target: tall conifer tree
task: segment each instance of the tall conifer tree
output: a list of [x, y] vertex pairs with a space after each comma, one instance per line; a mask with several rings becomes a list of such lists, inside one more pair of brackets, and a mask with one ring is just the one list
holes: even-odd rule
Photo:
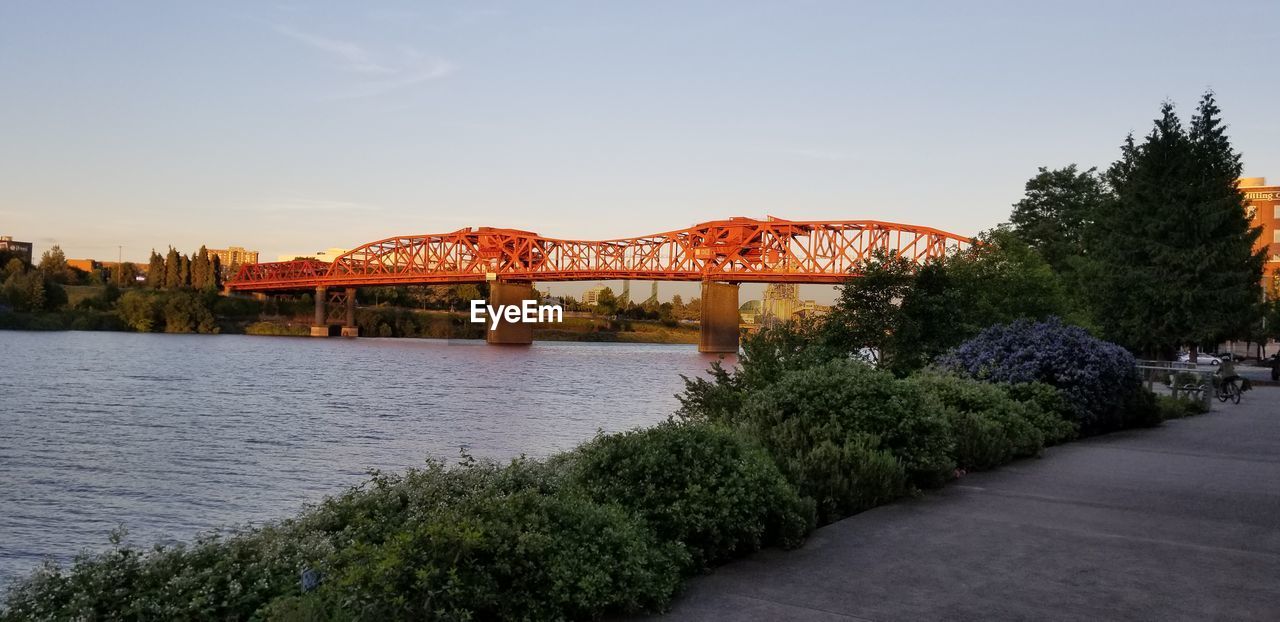
[[1208, 91], [1200, 101], [1197, 113], [1192, 120], [1189, 132], [1196, 167], [1190, 183], [1190, 201], [1207, 243], [1198, 253], [1201, 281], [1199, 289], [1201, 301], [1210, 311], [1202, 316], [1192, 343], [1215, 344], [1228, 339], [1246, 337], [1262, 315], [1262, 273], [1266, 253], [1256, 245], [1261, 231], [1253, 226], [1247, 212], [1247, 201], [1237, 185], [1243, 169], [1240, 154], [1234, 151], [1226, 134], [1213, 93]]
[[170, 247], [165, 258], [165, 272], [164, 287], [168, 289], [175, 289], [181, 287], [181, 260], [177, 251], [172, 247]]
[[1184, 129], [1171, 103], [1164, 104], [1151, 132], [1139, 146], [1130, 137], [1122, 147], [1121, 157], [1105, 175], [1115, 194], [1114, 204], [1101, 212], [1085, 239], [1091, 266], [1090, 294], [1106, 336], [1142, 354], [1170, 356], [1180, 346], [1211, 344], [1234, 337], [1245, 337], [1260, 312], [1262, 256], [1253, 249], [1258, 233], [1251, 228], [1237, 183], [1242, 167], [1226, 136], [1211, 92], [1204, 97], [1189, 129]]
[[165, 263], [164, 258], [153, 249], [152, 249], [149, 261], [146, 284], [149, 288], [156, 289], [160, 289], [164, 287], [165, 281]]

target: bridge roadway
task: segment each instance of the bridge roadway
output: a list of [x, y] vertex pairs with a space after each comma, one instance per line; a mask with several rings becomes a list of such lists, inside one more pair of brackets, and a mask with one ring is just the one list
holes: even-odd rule
[[880, 507], [819, 529], [801, 549], [790, 552], [771, 550], [722, 567], [694, 581], [665, 619], [673, 621], [900, 620], [1189, 620], [1280, 620], [1280, 387], [1261, 387], [1246, 393], [1240, 406], [1215, 402], [1211, 414], [1167, 422], [1158, 428], [1117, 433], [1047, 449], [1042, 459], [1023, 460], [986, 473], [973, 474], [925, 496]]
[[[770, 217], [763, 220], [737, 217], [701, 223], [687, 229], [631, 238], [597, 241], [555, 239], [524, 231], [483, 227], [462, 229], [449, 233], [393, 237], [365, 244], [327, 263], [310, 259], [245, 265], [227, 285], [228, 291], [264, 293], [315, 291], [316, 306], [312, 335], [329, 336], [333, 324], [341, 325], [343, 336], [357, 336], [354, 313], [357, 287], [490, 282], [490, 305], [517, 304], [532, 297], [533, 282], [622, 279], [692, 281], [702, 282], [701, 352], [736, 352], [738, 348], [738, 284], [745, 282], [776, 283], [839, 283], [853, 275], [873, 252], [888, 251], [919, 264], [972, 245], [972, 239], [926, 227], [877, 221], [792, 221]], [[487, 336], [493, 344], [529, 344], [533, 339], [531, 325], [501, 321]]]

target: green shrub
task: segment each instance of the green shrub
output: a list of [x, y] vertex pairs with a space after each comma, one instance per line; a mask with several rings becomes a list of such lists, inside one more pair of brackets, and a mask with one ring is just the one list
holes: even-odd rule
[[[675, 544], [658, 543], [641, 520], [617, 505], [595, 503], [562, 487], [560, 471], [546, 464], [520, 460], [507, 465], [469, 463], [451, 470], [436, 462], [394, 477], [375, 473], [367, 483], [309, 509], [298, 518], [262, 528], [203, 538], [190, 546], [141, 550], [118, 545], [104, 554], [83, 555], [67, 570], [51, 565], [14, 585], [0, 614], [1, 620], [96, 619], [299, 619], [318, 608], [331, 612], [331, 619], [445, 619], [586, 618], [661, 608], [677, 588], [684, 551]], [[299, 575], [305, 569], [320, 571], [320, 589], [303, 595]]]
[[193, 292], [183, 291], [174, 291], [163, 294], [162, 314], [164, 321], [164, 331], [170, 333], [188, 333], [197, 332], [203, 334], [214, 334], [220, 332], [212, 313], [206, 306], [201, 296]]
[[1054, 414], [1044, 412], [1036, 402], [1016, 400], [1001, 386], [961, 377], [925, 371], [909, 379], [934, 396], [944, 405], [955, 442], [954, 458], [959, 467], [968, 470], [989, 469], [1016, 458], [1037, 455], [1044, 447], [1047, 434], [1059, 436], [1070, 430], [1071, 426]]
[[1041, 416], [1034, 417], [1033, 421], [1045, 436], [1045, 445], [1050, 446], [1076, 439], [1079, 433], [1079, 425], [1074, 421], [1075, 412], [1064, 393], [1049, 384], [1041, 382], [1025, 382], [1021, 383], [1000, 385], [1012, 399], [1033, 405], [1037, 408]]
[[1153, 392], [1140, 385], [1123, 395], [1119, 401], [1119, 413], [1122, 426], [1126, 428], [1145, 427], [1152, 427], [1160, 424], [1163, 420], [1156, 396]]
[[1174, 419], [1202, 414], [1209, 410], [1200, 399], [1187, 399], [1175, 398], [1169, 395], [1155, 395], [1157, 407], [1161, 420]]
[[710, 425], [667, 422], [655, 427], [618, 434], [603, 435], [578, 449], [573, 457], [573, 482], [595, 501], [619, 504], [643, 518], [662, 541], [681, 543], [689, 551], [692, 571], [766, 546], [779, 545], [790, 548], [802, 543], [814, 520], [812, 501], [803, 502], [762, 449], [728, 430]]
[[804, 495], [815, 500], [820, 520], [827, 521], [877, 505], [903, 494], [910, 486], [929, 487], [938, 485], [951, 476], [955, 465], [950, 456], [953, 445], [941, 405], [931, 395], [910, 383], [896, 380], [891, 374], [855, 361], [834, 361], [782, 373], [777, 382], [743, 397], [744, 406], [738, 413], [711, 413], [703, 419], [718, 419], [741, 428], [761, 442], [789, 481]]
[[633, 612], [657, 609], [667, 603], [679, 584], [679, 548], [659, 544], [640, 521], [618, 506], [598, 504], [572, 494], [545, 494], [535, 490], [523, 490], [507, 495], [471, 496], [459, 503], [435, 509], [404, 525], [391, 537], [379, 543], [360, 541], [344, 549], [336, 559], [336, 570], [326, 578], [316, 598], [341, 604], [344, 609], [370, 620], [589, 619], [611, 612]]
[[271, 526], [225, 536], [205, 536], [192, 545], [141, 550], [120, 544], [122, 534], [113, 535], [113, 549], [100, 554], [82, 554], [66, 570], [50, 564], [11, 586], [0, 620], [189, 619], [248, 619], [269, 599], [297, 589], [299, 569], [310, 560], [322, 558], [329, 552], [326, 541], [285, 526]]
[[117, 302], [117, 312], [124, 323], [133, 330], [139, 332], [149, 332], [153, 330], [160, 320], [161, 310], [158, 298], [150, 292], [139, 290], [131, 290], [124, 293]]

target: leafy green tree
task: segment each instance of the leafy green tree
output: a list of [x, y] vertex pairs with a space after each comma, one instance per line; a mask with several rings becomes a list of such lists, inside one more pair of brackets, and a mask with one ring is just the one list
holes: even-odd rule
[[24, 274], [28, 266], [20, 259], [15, 257], [9, 259], [4, 265], [3, 269], [0, 269], [0, 282], [7, 279], [14, 274]]
[[953, 346], [993, 324], [1005, 324], [1022, 318], [1041, 319], [1056, 316], [1072, 319], [1079, 324], [1086, 324], [1084, 312], [1072, 303], [1061, 279], [1043, 257], [1015, 234], [998, 229], [981, 234], [970, 249], [951, 258], [948, 263], [952, 287], [958, 292], [960, 299], [951, 311], [958, 320], [961, 337]]
[[1014, 205], [1011, 221], [1014, 232], [1041, 255], [1056, 270], [1062, 273], [1071, 269], [1070, 260], [1084, 253], [1084, 232], [1097, 213], [1110, 203], [1111, 197], [1101, 175], [1093, 167], [1081, 172], [1074, 163], [1064, 168], [1053, 171], [1041, 166], [1037, 175], [1026, 182], [1024, 198]]
[[6, 268], [8, 275], [0, 287], [0, 300], [9, 305], [15, 310], [23, 312], [33, 312], [55, 310], [66, 304], [67, 300], [65, 290], [46, 273], [40, 270], [24, 270], [25, 265], [13, 265], [11, 261]]
[[67, 262], [64, 251], [58, 245], [54, 245], [48, 250], [43, 253], [38, 264], [38, 269], [54, 281], [58, 283], [70, 283], [73, 279], [73, 274]]
[[867, 350], [878, 365], [888, 367], [893, 357], [892, 342], [899, 326], [901, 305], [915, 281], [915, 265], [910, 261], [893, 250], [877, 249], [859, 267], [859, 275], [847, 280], [841, 289], [840, 297], [828, 316], [824, 332], [825, 345], [855, 356]]
[[942, 258], [926, 262], [917, 272], [911, 290], [903, 299], [892, 342], [895, 352], [893, 368], [897, 374], [924, 367], [927, 363], [962, 342], [968, 334], [965, 319], [959, 316], [965, 297], [957, 288], [950, 269], [956, 260]]
[[605, 316], [611, 316], [616, 314], [620, 307], [620, 301], [611, 288], [606, 287], [598, 294], [595, 310], [597, 314]]
[[146, 292], [138, 290], [131, 290], [124, 293], [117, 302], [117, 313], [125, 324], [137, 332], [149, 332], [153, 330], [159, 320], [160, 312], [156, 294]]
[[210, 334], [219, 332], [213, 314], [203, 303], [201, 299], [197, 294], [190, 292], [175, 292], [166, 296], [161, 312], [164, 322], [164, 331], [170, 333], [185, 333], [198, 332], [204, 334]]
[[121, 287], [130, 287], [134, 285], [139, 274], [138, 266], [131, 262], [124, 262], [116, 265], [112, 268], [108, 284], [115, 284]]

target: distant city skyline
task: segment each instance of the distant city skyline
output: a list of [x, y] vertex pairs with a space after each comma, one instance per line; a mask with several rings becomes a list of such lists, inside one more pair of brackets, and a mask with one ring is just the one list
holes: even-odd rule
[[[561, 238], [603, 239], [672, 230], [728, 216], [889, 220], [972, 234], [1004, 221], [1037, 166], [1107, 166], [1127, 133], [1145, 134], [1163, 99], [1173, 100], [1186, 120], [1204, 89], [1215, 89], [1247, 175], [1280, 178], [1279, 89], [1263, 62], [1276, 56], [1277, 37], [1262, 26], [1280, 21], [1280, 4], [1261, 2], [1223, 3], [1206, 20], [1201, 2], [918, 5], [903, 6], [824, 2], [760, 4], [705, 2], [664, 5], [471, 3], [349, 5], [106, 3], [11, 3], [0, 7], [0, 134], [0, 234], [35, 243], [36, 256], [56, 243], [75, 258], [144, 260], [151, 250], [246, 247], [266, 258], [360, 244], [398, 234], [446, 232], [467, 226], [511, 227]], [[801, 297], [829, 300], [829, 287], [806, 288]], [[552, 291], [581, 292], [585, 284], [555, 284]]]

